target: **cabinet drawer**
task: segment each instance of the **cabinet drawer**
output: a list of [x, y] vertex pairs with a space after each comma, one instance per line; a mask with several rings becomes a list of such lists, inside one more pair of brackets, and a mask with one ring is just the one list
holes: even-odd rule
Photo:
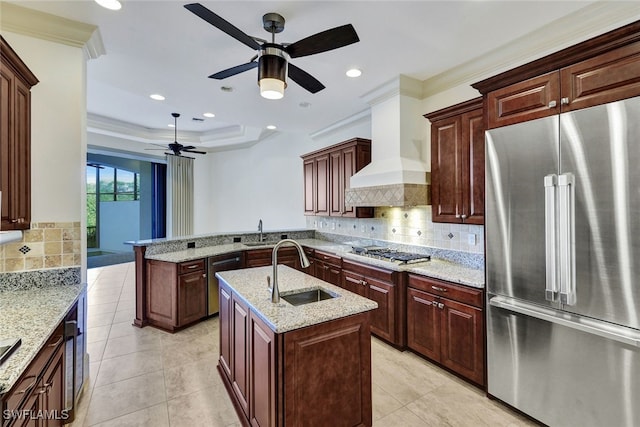
[[178, 267], [178, 274], [182, 274], [189, 273], [197, 271], [204, 271], [206, 264], [204, 259], [195, 260], [181, 263], [180, 263]]
[[398, 275], [401, 274], [398, 272], [370, 266], [365, 265], [345, 259], [343, 262], [343, 270], [349, 270], [349, 271], [380, 280], [389, 282], [391, 284], [396, 284]]
[[327, 264], [329, 264], [340, 267], [342, 259], [339, 257], [329, 253], [317, 250], [315, 252], [315, 258]]
[[408, 286], [417, 289], [436, 295], [444, 297], [481, 308], [483, 307], [483, 290], [467, 287], [462, 285], [458, 285], [418, 275], [410, 274]]
[[303, 245], [303, 249], [305, 253], [308, 258], [313, 258], [315, 255], [315, 249], [304, 246]]
[[56, 351], [62, 344], [64, 340], [64, 327], [62, 322], [55, 330], [31, 363], [13, 387], [10, 393], [5, 397], [6, 407], [7, 410], [17, 409], [25, 398], [27, 398], [36, 387], [39, 379], [42, 375], [47, 364]]

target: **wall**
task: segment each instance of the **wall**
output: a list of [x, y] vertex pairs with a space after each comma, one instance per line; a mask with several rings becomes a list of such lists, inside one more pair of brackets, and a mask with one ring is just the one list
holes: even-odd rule
[[131, 246], [123, 243], [124, 241], [140, 239], [140, 222], [137, 220], [140, 215], [140, 201], [115, 201], [111, 202], [99, 202], [100, 216], [99, 242], [100, 249], [108, 251], [131, 252]]
[[[32, 214], [33, 231], [24, 233], [23, 241], [0, 247], [0, 271], [15, 271], [39, 269], [44, 267], [83, 266], [83, 275], [86, 270], [86, 259], [85, 255], [86, 239], [79, 231], [85, 227], [84, 167], [86, 154], [86, 60], [81, 49], [3, 31], [3, 36], [40, 81], [32, 90], [31, 174]], [[24, 254], [19, 249], [24, 246], [30, 249]]]

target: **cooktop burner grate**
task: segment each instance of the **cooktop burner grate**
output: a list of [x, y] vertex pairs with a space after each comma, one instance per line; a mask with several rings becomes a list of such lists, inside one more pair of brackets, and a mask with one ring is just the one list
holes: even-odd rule
[[353, 253], [373, 258], [381, 259], [402, 264], [414, 263], [428, 261], [432, 258], [428, 255], [398, 251], [389, 248], [369, 247], [353, 247]]

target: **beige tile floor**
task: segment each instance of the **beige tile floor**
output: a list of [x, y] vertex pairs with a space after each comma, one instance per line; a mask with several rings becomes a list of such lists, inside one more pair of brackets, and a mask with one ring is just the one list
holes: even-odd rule
[[[134, 263], [128, 263], [88, 270], [88, 351], [90, 355], [90, 377], [80, 401], [75, 426], [183, 426], [194, 427], [241, 426], [216, 369], [218, 349], [218, 319], [213, 318], [175, 334], [165, 333], [150, 327], [141, 329], [130, 326], [134, 316]], [[533, 424], [496, 402], [487, 399], [482, 392], [410, 352], [401, 352], [374, 338], [372, 344], [373, 416], [375, 427], [450, 426], [524, 426]], [[338, 424], [333, 420], [326, 425], [332, 426]]]

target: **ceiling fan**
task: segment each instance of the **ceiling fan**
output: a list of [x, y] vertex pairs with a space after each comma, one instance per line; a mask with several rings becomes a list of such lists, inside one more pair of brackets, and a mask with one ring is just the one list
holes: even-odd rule
[[229, 68], [213, 74], [208, 77], [221, 80], [249, 70], [258, 67], [258, 81], [262, 96], [271, 99], [277, 99], [282, 98], [286, 84], [286, 76], [311, 93], [316, 93], [325, 88], [321, 82], [300, 68], [290, 63], [288, 59], [311, 55], [324, 52], [342, 47], [358, 42], [359, 38], [353, 26], [348, 24], [323, 31], [300, 40], [294, 43], [275, 43], [275, 34], [284, 31], [285, 19], [279, 13], [268, 13], [263, 16], [263, 28], [271, 34], [271, 42], [255, 37], [250, 36], [199, 3], [194, 3], [183, 6], [199, 17], [237, 40], [258, 52], [249, 62]]
[[[167, 146], [171, 153], [165, 152], [166, 155], [171, 155], [182, 156], [183, 152], [199, 154], [207, 154], [203, 151], [199, 151], [193, 150], [197, 147], [191, 145], [185, 146], [177, 142], [177, 119], [181, 115], [178, 113], [171, 113], [172, 117], [174, 117], [174, 142], [167, 145]], [[160, 150], [158, 149], [149, 149], [149, 148], [145, 150]], [[162, 150], [166, 150], [166, 148], [162, 148]], [[158, 145], [157, 143], [153, 145]]]

